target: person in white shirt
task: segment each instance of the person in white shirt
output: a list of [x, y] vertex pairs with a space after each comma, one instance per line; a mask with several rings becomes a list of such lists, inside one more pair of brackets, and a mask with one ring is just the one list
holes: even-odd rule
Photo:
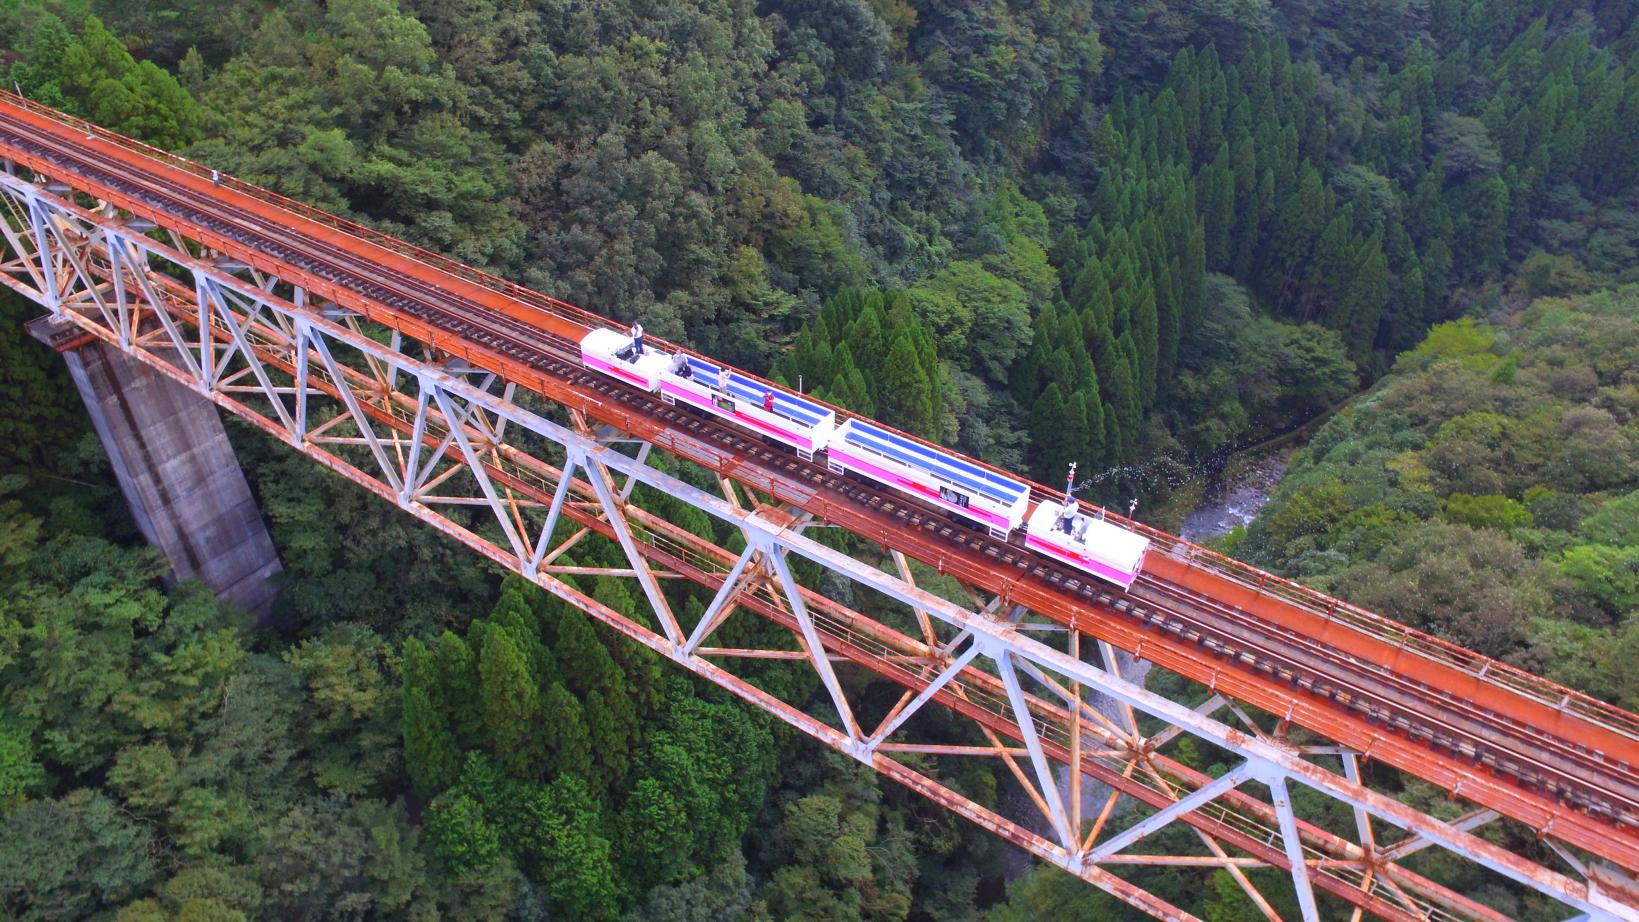
[[1065, 534], [1073, 534], [1072, 530], [1079, 508], [1079, 502], [1073, 498], [1069, 498], [1067, 504], [1061, 513], [1058, 525]]

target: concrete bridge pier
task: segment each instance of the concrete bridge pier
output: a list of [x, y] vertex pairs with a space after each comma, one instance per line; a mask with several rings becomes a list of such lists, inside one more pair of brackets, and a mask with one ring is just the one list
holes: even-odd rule
[[198, 578], [221, 598], [249, 610], [261, 625], [267, 621], [277, 589], [269, 580], [283, 568], [213, 403], [69, 324], [48, 316], [28, 322], [30, 333], [62, 354], [101, 439], [140, 531], [171, 563], [170, 583]]

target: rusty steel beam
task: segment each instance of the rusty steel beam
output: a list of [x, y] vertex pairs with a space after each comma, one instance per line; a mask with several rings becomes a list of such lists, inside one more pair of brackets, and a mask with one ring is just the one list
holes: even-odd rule
[[[1370, 720], [1293, 692], [1280, 682], [1233, 663], [1203, 670], [1199, 650], [1131, 624], [1106, 606], [1077, 604], [1026, 581], [1009, 581], [1003, 593], [1176, 671], [1279, 714], [1452, 791], [1465, 784], [1464, 795], [1570, 843], [1631, 865], [1639, 863], [1639, 844], [1630, 836], [1612, 836], [1579, 813], [1562, 809], [1553, 798], [1495, 781], [1462, 760], [1373, 727]], [[453, 288], [496, 310], [512, 313], [558, 335], [571, 334], [600, 319], [558, 302], [452, 267], [419, 251], [406, 255], [406, 246], [280, 200], [275, 215], [316, 224], [312, 235], [327, 242], [371, 247], [371, 258], [411, 275], [435, 272]], [[605, 407], [592, 405], [506, 357], [450, 337], [429, 325], [360, 299], [341, 286], [199, 230], [191, 229], [214, 248], [237, 253], [247, 267], [272, 274], [279, 272], [301, 281], [306, 289], [346, 303], [436, 347], [481, 366], [500, 369], [551, 398], [615, 422], [617, 426], [662, 444], [666, 433]], [[908, 539], [905, 534], [801, 491], [782, 497], [896, 549], [902, 547], [921, 559], [983, 586], [997, 576], [988, 562], [973, 563]], [[1375, 661], [1391, 660], [1411, 674], [1453, 679], [1415, 656], [1435, 651], [1452, 658], [1444, 646], [1399, 628], [1392, 648], [1375, 648]], [[1597, 712], [1595, 722], [1575, 725], [1577, 731], [1592, 736], [1622, 713], [1564, 691], [1555, 712], [1561, 723]], [[1155, 534], [1160, 546], [1192, 561], [1193, 570], [1205, 559], [1224, 573], [1244, 574], [1243, 565], [1217, 561], [1204, 551]], [[718, 457], [718, 469], [774, 496], [790, 486]], [[271, 198], [252, 188], [233, 183], [231, 191], [211, 190], [234, 206], [265, 211]], [[1355, 640], [1371, 646], [1376, 637], [1361, 627], [1393, 624], [1370, 619], [1332, 601], [1325, 617], [1349, 614]], [[1285, 594], [1249, 600], [1250, 605], [1296, 617], [1281, 606], [1285, 597], [1299, 594], [1289, 585], [1265, 574], [1258, 577], [1260, 586], [1273, 586]], [[1472, 678], [1505, 676], [1512, 685], [1489, 687], [1493, 694], [1530, 684], [1500, 664], [1485, 663]], [[104, 189], [112, 201], [161, 221], [168, 216]], [[1594, 746], [1614, 760], [1626, 757], [1623, 735]], [[174, 161], [168, 167], [182, 180], [198, 189], [203, 177]], [[96, 143], [125, 151], [123, 139], [99, 134]], [[1153, 555], [1156, 571], [1168, 566], [1160, 555]], [[1518, 707], [1528, 711], [1536, 698], [1523, 698]], [[1374, 662], [1371, 650], [1358, 656]]]
[[[1025, 689], [1007, 666], [1017, 661], [1055, 684], [1093, 689], [1256, 762], [1265, 778], [1298, 781], [1594, 914], [1624, 918], [1602, 890], [1553, 874], [1305, 761], [1296, 749], [1235, 731], [1030, 639], [1013, 623], [958, 606], [802, 538], [796, 522], [742, 509], [676, 482], [646, 465], [522, 410], [510, 401], [512, 380], [498, 394], [458, 377], [398, 351], [415, 334], [394, 330], [391, 349], [362, 334], [357, 317], [339, 325], [305, 304], [311, 293], [297, 285], [289, 301], [278, 296], [290, 285], [267, 268], [206, 266], [190, 255], [126, 237], [111, 215], [94, 215], [15, 177], [5, 177], [4, 195], [28, 221], [6, 236], [17, 257], [4, 279], [87, 331], [202, 391], [214, 401], [512, 570], [533, 572], [534, 581], [567, 599], [576, 594], [539, 567], [550, 529], [537, 540], [531, 531], [552, 509], [613, 540], [628, 517], [651, 537], [666, 530], [625, 501], [633, 482], [649, 483], [757, 536], [771, 561], [796, 552], [958, 632], [972, 638], [991, 672], [967, 666], [925, 700], [981, 717], [985, 732], [1004, 734], [1027, 745], [991, 747], [1011, 761], [1025, 755], [1035, 763], [1037, 799], [1054, 793], [1041, 766], [1075, 764], [1120, 781], [1126, 772], [1103, 764], [1113, 750], [1064, 745], [1079, 708], [1057, 708]], [[890, 757], [894, 743], [866, 748], [857, 729], [836, 727], [778, 701], [683, 648], [689, 625], [671, 625], [656, 611], [656, 628], [616, 619], [574, 598], [608, 624], [869, 765], [1143, 909], [1176, 918], [1172, 909], [1089, 863], [1079, 835], [1055, 843], [972, 803]], [[797, 586], [788, 572], [778, 576], [779, 594], [764, 580], [754, 592], [730, 590], [742, 609], [772, 618], [804, 639], [821, 679], [838, 655], [901, 683], [916, 697], [938, 676], [932, 645], [855, 616]], [[1274, 804], [1255, 808], [1227, 794], [1219, 800], [1250, 817], [1278, 818], [1285, 848], [1258, 860], [1294, 872], [1301, 900], [1310, 882], [1387, 919], [1403, 913], [1367, 894], [1375, 866], [1363, 851], [1304, 860], [1304, 848], [1334, 849], [1347, 845]], [[524, 461], [504, 443], [508, 425], [545, 437], [598, 464], [628, 477], [620, 494]], [[684, 542], [665, 552], [634, 540], [635, 559], [719, 587], [737, 555]], [[1133, 786], [1130, 793], [1163, 808], [1206, 783], [1174, 765], [1166, 769], [1182, 784], [1160, 801], [1149, 787]], [[171, 258], [196, 284], [177, 293], [142, 268], [156, 258]], [[1477, 919], [1484, 915], [1399, 868], [1377, 869]], [[791, 500], [791, 486], [725, 463], [729, 475], [782, 500]], [[713, 448], [675, 436], [652, 441], [681, 457], [723, 462]], [[494, 511], [487, 537], [437, 510]], [[1335, 870], [1359, 869], [1367, 883], [1354, 898], [1336, 891]], [[456, 469], [473, 478], [475, 492], [434, 496], [421, 488], [438, 483], [454, 488]], [[366, 371], [344, 366], [327, 342], [346, 343], [365, 357]], [[333, 414], [312, 428], [301, 407], [322, 399]], [[1223, 825], [1202, 811], [1178, 811], [1181, 820], [1206, 830]], [[829, 692], [845, 716], [847, 690], [839, 685]], [[111, 255], [140, 249], [142, 261]], [[587, 410], [584, 394], [564, 405]], [[1038, 727], [1054, 732], [1031, 744]], [[190, 322], [201, 336], [186, 342]]]

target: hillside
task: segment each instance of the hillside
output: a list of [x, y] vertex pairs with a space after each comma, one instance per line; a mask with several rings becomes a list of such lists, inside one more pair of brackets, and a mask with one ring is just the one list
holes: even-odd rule
[[[1258, 522], [1225, 542], [1234, 553], [1633, 709], [1639, 698], [1639, 287], [1639, 127], [1639, 10], [1614, 0], [1276, 0], [1029, 3], [878, 0], [0, 0], [0, 70], [27, 96], [749, 368], [1049, 483], [1076, 461], [1097, 501], [1152, 500], [1236, 448], [1292, 429], [1367, 388], [1317, 433]], [[953, 922], [1122, 918], [1120, 906], [1060, 874], [1017, 873], [997, 839], [682, 675], [257, 432], [233, 430], [237, 450], [284, 563], [278, 631], [260, 632], [194, 585], [168, 589], [136, 531], [60, 359], [21, 331], [36, 309], [3, 292], [0, 316], [0, 916], [22, 920], [573, 919]], [[1165, 868], [1134, 879], [1214, 922], [1260, 918], [1225, 873]], [[998, 803], [1015, 784], [999, 760], [959, 759], [958, 786], [978, 802]], [[790, 702], [823, 700], [812, 677], [760, 660], [746, 670]], [[639, 604], [630, 585], [602, 576], [586, 589], [623, 612]], [[617, 550], [588, 541], [561, 563], [622, 567]], [[1524, 918], [1548, 911], [1510, 890], [1482, 896]], [[892, 703], [900, 689], [849, 673], [850, 692]], [[721, 641], [754, 647], [765, 625], [734, 618]], [[668, 582], [673, 606], [695, 618], [710, 598]], [[709, 529], [696, 513], [648, 496], [682, 527]], [[1462, 888], [1460, 868], [1430, 874]]]
[[1234, 554], [1460, 643], [1531, 669], [1633, 710], [1639, 703], [1639, 518], [1639, 288], [1630, 287], [1572, 298], [1544, 298], [1496, 323], [1466, 319], [1437, 326], [1425, 341], [1401, 356], [1388, 376], [1322, 427], [1296, 459], [1271, 501], [1249, 528], [1225, 542]]

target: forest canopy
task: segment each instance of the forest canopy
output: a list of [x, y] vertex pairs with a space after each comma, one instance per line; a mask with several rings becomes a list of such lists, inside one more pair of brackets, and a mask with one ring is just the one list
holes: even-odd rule
[[[396, 235], [1049, 483], [1077, 462], [1098, 501], [1157, 498], [1156, 464], [1197, 466], [1330, 413], [1261, 517], [1225, 543], [1235, 554], [1630, 708], [1638, 707], [1639, 514], [1636, 249], [1639, 245], [1639, 29], [1631, 3], [1486, 0], [1040, 4], [914, 0], [289, 0], [0, 0], [0, 68], [30, 98]], [[1128, 911], [1065, 875], [1019, 871], [985, 832], [837, 757], [655, 658], [268, 439], [234, 429], [235, 444], [285, 565], [276, 631], [260, 631], [195, 585], [169, 586], [139, 538], [59, 359], [21, 332], [34, 310], [6, 292], [0, 316], [0, 915], [21, 919], [473, 918], [926, 920], [1107, 919]], [[1261, 918], [1226, 872], [1155, 874], [1144, 885], [1205, 919]], [[1007, 796], [1008, 772], [967, 759], [958, 785], [981, 804]], [[756, 663], [747, 671], [785, 701], [824, 695], [807, 676]], [[640, 606], [631, 585], [605, 576], [578, 587], [621, 613]], [[1495, 887], [1476, 895], [1510, 916], [1547, 919], [1548, 907]], [[642, 497], [683, 529], [712, 533], [703, 515], [664, 496]], [[722, 643], [755, 646], [761, 621], [730, 620]], [[617, 550], [588, 542], [575, 562], [618, 567]], [[708, 600], [674, 586], [672, 602], [692, 622]], [[1434, 869], [1449, 887], [1481, 887], [1454, 868]]]
[[1598, 695], [1631, 710], [1639, 707], [1639, 688], [1632, 669], [1639, 646], [1639, 428], [1634, 417], [1634, 373], [1639, 367], [1639, 290], [1631, 286], [1587, 296], [1542, 299], [1500, 325], [1463, 320], [1440, 325], [1423, 342], [1400, 357], [1388, 378], [1318, 430], [1256, 522], [1229, 542], [1234, 553], [1412, 625]]
[[[30, 96], [468, 261], [757, 371], [809, 372], [783, 356], [844, 288], [901, 294], [935, 345], [917, 353], [908, 427], [1009, 466], [1049, 475], [1071, 458], [1102, 470], [1171, 452], [1201, 458], [1281, 432], [1346, 386], [1375, 378], [1434, 324], [1503, 300], [1583, 290], [1630, 275], [1639, 229], [1630, 206], [1639, 100], [1631, 10], [1516, 0], [1375, 4], [1366, 16], [1340, 3], [1171, 4], [1031, 7], [854, 0], [584, 5], [494, 0], [458, 5], [391, 0], [129, 3], [9, 0], [0, 17], [12, 44], [11, 81]], [[1335, 366], [1339, 350], [1355, 371], [1298, 383], [1277, 372], [1250, 389], [1223, 386], [1243, 355], [1268, 352]], [[1261, 322], [1250, 343], [1225, 343], [1247, 327], [1221, 314], [1244, 303]], [[1147, 485], [1112, 477], [1112, 497]]]

